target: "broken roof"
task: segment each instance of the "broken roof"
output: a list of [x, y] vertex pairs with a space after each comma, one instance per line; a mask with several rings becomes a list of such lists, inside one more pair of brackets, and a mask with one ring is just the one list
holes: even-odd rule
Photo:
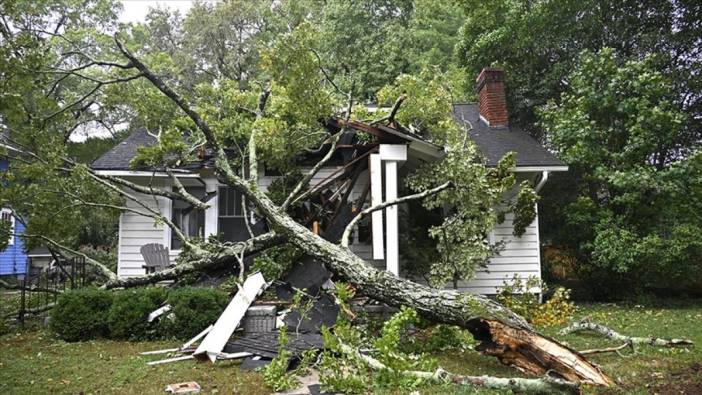
[[518, 127], [490, 127], [484, 121], [480, 119], [478, 103], [454, 104], [454, 118], [468, 129], [470, 138], [474, 141], [486, 159], [488, 166], [495, 166], [504, 155], [512, 151], [516, 152], [516, 167], [522, 167], [549, 168], [549, 167], [566, 168], [566, 164], [556, 157], [532, 137]]
[[[492, 128], [480, 119], [477, 104], [454, 104], [454, 116], [458, 122], [464, 124], [469, 131], [469, 135], [486, 158], [486, 164], [494, 167], [504, 155], [512, 151], [516, 152], [516, 167], [553, 168], [559, 168], [564, 171], [567, 166], [528, 134], [516, 127]], [[130, 165], [131, 160], [136, 156], [139, 147], [151, 146], [156, 144], [156, 138], [148, 133], [145, 128], [140, 128], [131, 134], [123, 141], [112, 148], [92, 163], [92, 168], [96, 170], [131, 170]], [[389, 128], [383, 127], [383, 131], [414, 144], [421, 143], [435, 149], [432, 144], [421, 140], [418, 136], [411, 135]], [[184, 167], [191, 169], [202, 167], [203, 163]]]

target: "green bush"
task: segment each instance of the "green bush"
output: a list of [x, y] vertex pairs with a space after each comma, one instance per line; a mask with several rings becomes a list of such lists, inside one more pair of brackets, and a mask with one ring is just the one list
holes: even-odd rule
[[50, 329], [65, 341], [80, 341], [93, 339], [99, 337], [106, 337], [110, 334], [107, 318], [113, 299], [113, 292], [94, 288], [84, 288], [65, 292], [58, 298], [56, 306], [51, 311]]
[[156, 338], [162, 335], [154, 324], [147, 322], [148, 315], [159, 307], [167, 298], [167, 294], [165, 289], [160, 287], [149, 287], [125, 290], [116, 292], [114, 296], [114, 300], [110, 309], [107, 320], [110, 331], [110, 337], [115, 339], [138, 340], [147, 340]]
[[223, 311], [230, 299], [227, 293], [221, 290], [205, 288], [181, 288], [170, 292], [168, 296], [168, 302], [172, 307], [173, 319], [161, 319], [162, 327], [165, 333], [173, 337], [185, 340], [191, 338], [216, 321]]

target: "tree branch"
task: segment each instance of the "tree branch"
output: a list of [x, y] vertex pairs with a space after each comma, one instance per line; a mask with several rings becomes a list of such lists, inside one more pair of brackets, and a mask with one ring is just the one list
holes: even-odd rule
[[623, 335], [606, 326], [590, 322], [588, 318], [581, 321], [573, 323], [559, 332], [563, 335], [581, 331], [591, 331], [614, 340], [627, 342], [627, 344], [636, 345], [645, 344], [658, 347], [669, 347], [693, 345], [693, 341], [686, 339], [671, 339], [652, 337], [636, 337]]
[[503, 391], [512, 391], [518, 393], [562, 393], [575, 394], [579, 393], [579, 385], [560, 379], [547, 376], [540, 379], [518, 378], [503, 378], [487, 376], [472, 376], [453, 374], [440, 368], [433, 372], [423, 371], [397, 371], [387, 366], [378, 360], [355, 349], [339, 341], [339, 350], [362, 362], [374, 370], [394, 372], [407, 377], [438, 383], [450, 383], [465, 386], [478, 386]]
[[[298, 182], [281, 206], [281, 210], [285, 211], [294, 200], [300, 192], [318, 172], [331, 158], [335, 152], [339, 141], [346, 131], [346, 126], [344, 126], [337, 134], [331, 137], [331, 146], [329, 150], [321, 160], [315, 164], [311, 170]], [[350, 120], [353, 104], [353, 86], [351, 91], [348, 95], [348, 102], [346, 114], [346, 124], [348, 124], [349, 118]]]
[[22, 234], [16, 234], [16, 236], [29, 239], [33, 238], [41, 240], [51, 245], [56, 248], [67, 252], [73, 255], [79, 256], [85, 259], [86, 263], [97, 269], [97, 274], [109, 281], [117, 279], [117, 275], [106, 267], [105, 265], [95, 260], [83, 253], [72, 249], [53, 240], [43, 235], [36, 235], [24, 233]]
[[158, 89], [180, 107], [203, 133], [209, 143], [215, 151], [219, 151], [221, 148], [215, 136], [209, 125], [205, 122], [199, 114], [192, 109], [185, 99], [168, 86], [158, 77], [143, 63], [130, 52], [126, 48], [119, 40], [116, 34], [114, 40], [119, 50], [131, 63], [135, 67]]
[[103, 285], [103, 288], [109, 289], [118, 288], [125, 288], [152, 284], [166, 280], [177, 279], [186, 274], [196, 272], [200, 272], [213, 268], [232, 263], [234, 257], [239, 256], [244, 250], [249, 256], [269, 248], [283, 243], [287, 240], [282, 236], [274, 232], [268, 232], [245, 241], [232, 244], [221, 244], [216, 251], [200, 252], [195, 252], [182, 263], [170, 268], [144, 276], [127, 278], [116, 278], [112, 279]]
[[448, 188], [452, 187], [453, 184], [449, 181], [435, 188], [411, 195], [409, 195], [389, 201], [384, 202], [368, 208], [362, 211], [352, 219], [346, 227], [342, 235], [341, 241], [341, 245], [348, 248], [350, 235], [358, 221], [364, 216], [376, 211], [395, 205], [418, 199], [422, 199], [440, 192]]

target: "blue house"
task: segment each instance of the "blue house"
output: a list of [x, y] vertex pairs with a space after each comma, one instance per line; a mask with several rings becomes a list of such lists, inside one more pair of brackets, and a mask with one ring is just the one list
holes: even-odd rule
[[[23, 275], [27, 273], [29, 259], [24, 246], [24, 242], [22, 238], [12, 235], [9, 240], [9, 244], [6, 249], [0, 252], [0, 276], [6, 276]], [[24, 232], [24, 225], [14, 217], [11, 210], [7, 207], [0, 207], [0, 220], [10, 222], [13, 228], [13, 232], [18, 234]], [[8, 161], [4, 158], [0, 158], [0, 171], [6, 171], [8, 167]]]

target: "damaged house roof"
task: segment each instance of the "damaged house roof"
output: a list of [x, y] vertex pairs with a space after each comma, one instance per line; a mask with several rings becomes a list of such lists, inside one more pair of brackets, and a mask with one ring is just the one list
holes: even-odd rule
[[[558, 159], [538, 142], [518, 127], [490, 127], [480, 118], [478, 104], [474, 103], [454, 105], [454, 118], [467, 128], [470, 138], [474, 141], [486, 159], [486, 165], [494, 167], [504, 155], [512, 151], [516, 152], [516, 167], [566, 167], [565, 163]], [[92, 163], [92, 168], [96, 170], [131, 170], [130, 165], [131, 160], [136, 156], [139, 147], [156, 145], [156, 138], [148, 133], [145, 128], [140, 128], [112, 148]], [[404, 136], [407, 141], [413, 141], [418, 140], [417, 136], [405, 134], [399, 131], [395, 131], [394, 136]], [[194, 169], [202, 167], [204, 163], [193, 164], [185, 168]]]

